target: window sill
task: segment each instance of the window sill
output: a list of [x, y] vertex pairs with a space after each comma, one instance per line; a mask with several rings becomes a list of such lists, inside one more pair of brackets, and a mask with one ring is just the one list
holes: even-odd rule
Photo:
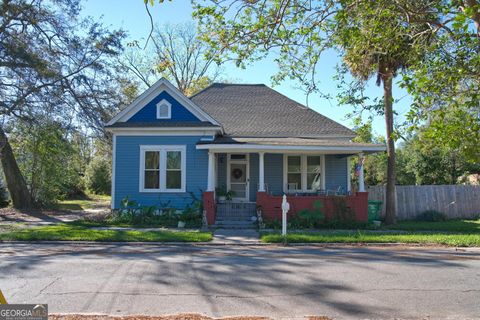
[[164, 190], [160, 189], [143, 189], [138, 191], [141, 193], [186, 193], [186, 190], [184, 189], [168, 189]]

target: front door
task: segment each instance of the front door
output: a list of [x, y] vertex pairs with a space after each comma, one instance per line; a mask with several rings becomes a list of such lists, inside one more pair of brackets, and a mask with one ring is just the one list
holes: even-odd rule
[[248, 154], [229, 154], [228, 159], [228, 182], [229, 190], [233, 191], [234, 195], [232, 196], [233, 200], [240, 201], [249, 201], [249, 159]]

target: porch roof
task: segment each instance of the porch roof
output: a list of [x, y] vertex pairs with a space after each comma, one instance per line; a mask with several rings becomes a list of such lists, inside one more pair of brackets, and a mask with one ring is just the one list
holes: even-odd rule
[[334, 153], [346, 154], [357, 153], [371, 153], [385, 151], [387, 147], [382, 144], [360, 143], [355, 142], [345, 139], [334, 139], [295, 138], [281, 137], [277, 138], [237, 137], [227, 137], [218, 137], [213, 141], [200, 141], [197, 145], [197, 149], [207, 149], [216, 152], [258, 152], [262, 151], [271, 153], [292, 152], [311, 152]]

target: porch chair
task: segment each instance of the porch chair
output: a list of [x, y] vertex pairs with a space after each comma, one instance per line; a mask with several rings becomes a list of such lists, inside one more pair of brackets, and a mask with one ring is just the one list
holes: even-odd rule
[[327, 197], [329, 195], [340, 195], [341, 193], [341, 191], [342, 187], [340, 186], [337, 187], [339, 188], [332, 190], [327, 190], [326, 193]]
[[295, 193], [298, 189], [298, 183], [288, 183], [287, 186], [287, 193]]

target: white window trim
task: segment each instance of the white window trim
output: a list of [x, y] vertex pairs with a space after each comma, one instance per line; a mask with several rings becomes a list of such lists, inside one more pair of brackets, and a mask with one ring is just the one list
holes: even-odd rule
[[[140, 162], [139, 169], [140, 167], [139, 176], [139, 192], [146, 193], [154, 192], [169, 193], [182, 193], [186, 192], [186, 145], [140, 145], [140, 157], [139, 155]], [[158, 189], [148, 189], [144, 187], [145, 155], [145, 151], [156, 151], [160, 153], [160, 183]], [[167, 151], [181, 151], [181, 189], [166, 189], [166, 155]]]
[[[171, 119], [171, 109], [172, 105], [166, 99], [162, 99], [159, 103], [156, 104], [156, 115], [157, 119]], [[160, 116], [160, 108], [163, 106], [167, 106], [168, 113], [166, 117], [164, 117]]]
[[[325, 156], [321, 154], [284, 154], [283, 163], [283, 189], [285, 193], [290, 191], [297, 192], [312, 192], [312, 189], [308, 189], [307, 182], [307, 156], [316, 156], [320, 157], [321, 179], [321, 188], [325, 190]], [[300, 170], [301, 178], [301, 185], [299, 189], [293, 190], [288, 190], [288, 156], [297, 156], [301, 157], [301, 166]]]

